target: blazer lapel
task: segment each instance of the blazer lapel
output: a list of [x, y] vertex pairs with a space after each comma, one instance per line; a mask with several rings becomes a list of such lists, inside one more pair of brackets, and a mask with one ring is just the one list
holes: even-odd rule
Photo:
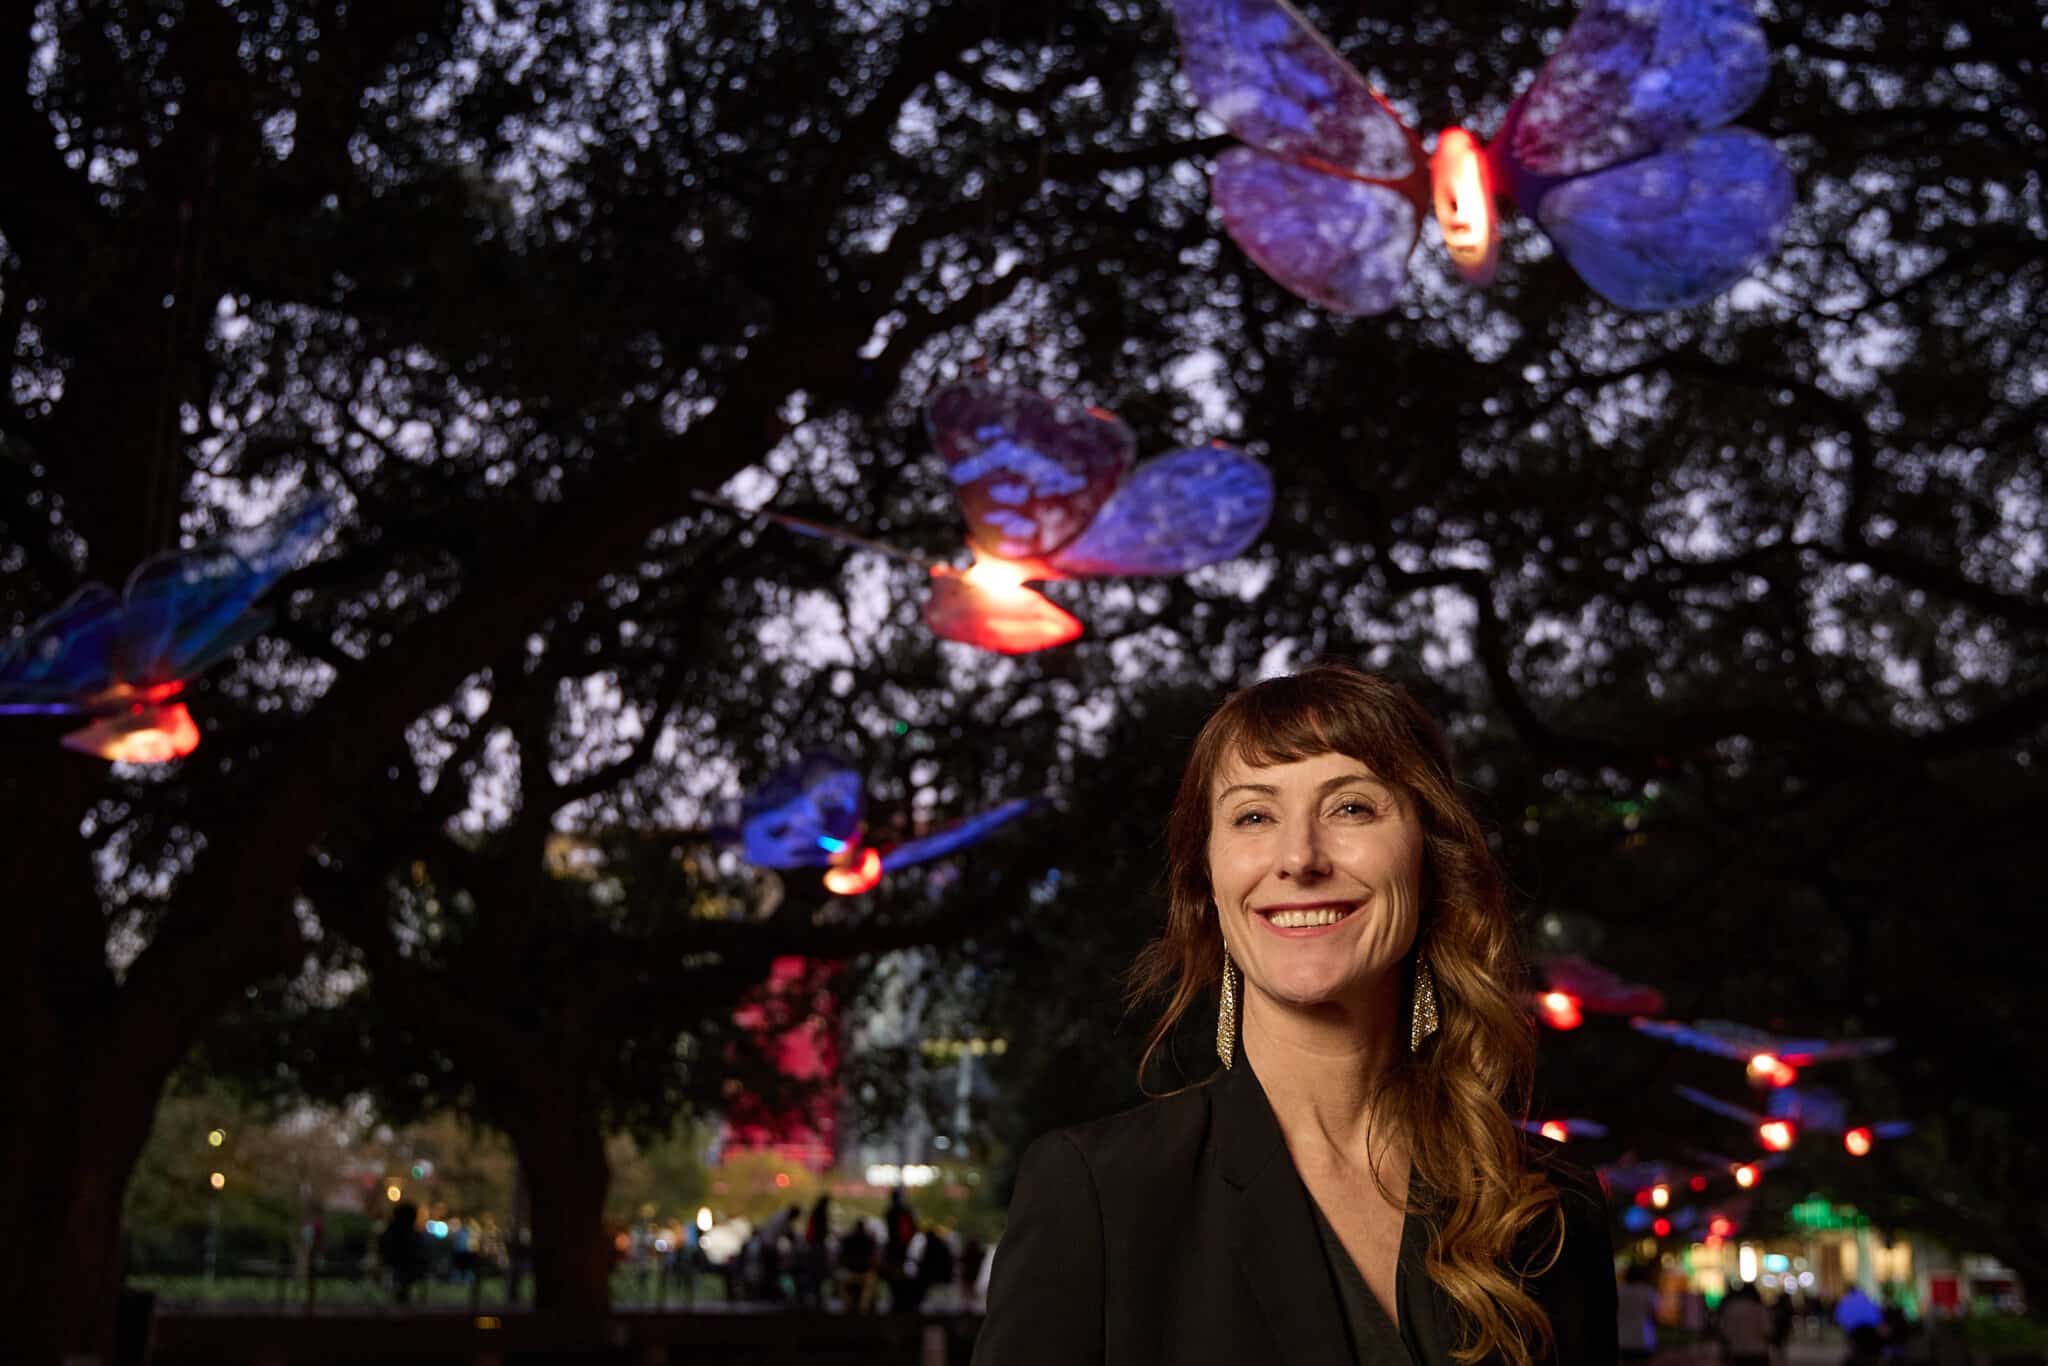
[[1218, 1169], [1223, 1181], [1238, 1193], [1231, 1220], [1233, 1253], [1247, 1288], [1278, 1348], [1277, 1360], [1295, 1364], [1346, 1360], [1346, 1329], [1310, 1209], [1308, 1193], [1295, 1170], [1263, 1089], [1240, 1051], [1234, 1067], [1216, 1086]]

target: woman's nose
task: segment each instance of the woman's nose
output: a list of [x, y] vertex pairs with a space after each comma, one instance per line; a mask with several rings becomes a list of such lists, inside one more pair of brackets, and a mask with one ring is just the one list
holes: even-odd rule
[[1303, 880], [1322, 876], [1330, 870], [1317, 823], [1311, 820], [1295, 823], [1282, 851], [1280, 875], [1297, 880]]

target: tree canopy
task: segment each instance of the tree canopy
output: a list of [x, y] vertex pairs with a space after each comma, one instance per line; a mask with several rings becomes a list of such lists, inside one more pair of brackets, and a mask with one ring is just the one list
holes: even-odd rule
[[[341, 508], [329, 544], [272, 595], [282, 625], [194, 691], [206, 743], [172, 771], [114, 770], [57, 749], [54, 726], [10, 722], [0, 783], [14, 875], [5, 938], [8, 1094], [39, 1101], [0, 1122], [16, 1217], [83, 1250], [61, 1277], [0, 1239], [0, 1304], [53, 1356], [103, 1335], [122, 1191], [165, 1080], [226, 1006], [342, 943], [374, 980], [520, 956], [552, 993], [597, 960], [631, 977], [705, 953], [731, 965], [945, 938], [1021, 991], [1096, 993], [1147, 926], [1143, 801], [1176, 764], [1197, 698], [1275, 667], [1340, 654], [1413, 681], [1448, 721], [1533, 918], [1672, 991], [1675, 1006], [1901, 1038], [1862, 1086], [1930, 1100], [1929, 1136], [1885, 1169], [1919, 1214], [1970, 1230], [2039, 1280], [2048, 1246], [2023, 1183], [2042, 1157], [2010, 967], [2041, 942], [2029, 899], [2044, 726], [2044, 225], [2038, 15], [2002, 0], [1941, 12], [1789, 0], [1764, 10], [1775, 75], [1747, 122], [1786, 149], [1801, 195], [1783, 250], [1722, 300], [1677, 315], [1625, 316], [1595, 301], [1527, 224], [1493, 290], [1463, 288], [1426, 241], [1400, 311], [1350, 323], [1315, 312], [1268, 283], [1213, 225], [1203, 171], [1224, 141], [1188, 100], [1158, 7], [520, 0], [377, 7], [322, 0], [47, 1], [0, 26], [10, 191], [0, 204], [0, 321], [14, 359], [0, 418], [0, 612], [25, 624], [89, 576], [116, 583], [147, 553], [255, 518], [296, 487], [325, 489]], [[979, 370], [1115, 407], [1151, 447], [1222, 435], [1269, 461], [1282, 494], [1271, 532], [1245, 560], [1180, 579], [1057, 587], [1091, 633], [1052, 655], [997, 661], [927, 637], [907, 570], [736, 521], [691, 499], [712, 488], [947, 555], [960, 543], [950, 490], [923, 443], [917, 407], [936, 382]], [[760, 921], [689, 917], [684, 889], [610, 909], [539, 877], [548, 836], [682, 832], [797, 747], [855, 751], [884, 810], [921, 818], [1043, 788], [1118, 821], [1059, 825], [823, 923], [808, 901]], [[1306, 8], [1416, 126], [1493, 125], [1571, 14], [1433, 0], [1396, 11]], [[1055, 1047], [1075, 1018], [991, 1021]]]

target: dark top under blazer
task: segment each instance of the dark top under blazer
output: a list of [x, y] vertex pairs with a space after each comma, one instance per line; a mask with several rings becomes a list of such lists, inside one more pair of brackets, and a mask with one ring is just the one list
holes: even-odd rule
[[[1236, 1067], [1218, 1079], [1113, 1118], [1048, 1134], [1027, 1149], [991, 1274], [987, 1314], [972, 1358], [976, 1366], [1352, 1366], [1345, 1319], [1313, 1220], [1310, 1197], [1294, 1166], [1262, 1087], [1241, 1054]], [[1607, 1366], [1617, 1360], [1616, 1293], [1604, 1203], [1590, 1178], [1553, 1157], [1557, 1145], [1532, 1139], [1531, 1159], [1562, 1191], [1567, 1230], [1561, 1255], [1528, 1285], [1548, 1314], [1555, 1334], [1555, 1352], [1541, 1360], [1561, 1366]], [[1407, 1222], [1399, 1300], [1402, 1336], [1419, 1366], [1451, 1366], [1458, 1341], [1454, 1304], [1420, 1269], [1421, 1218]]]

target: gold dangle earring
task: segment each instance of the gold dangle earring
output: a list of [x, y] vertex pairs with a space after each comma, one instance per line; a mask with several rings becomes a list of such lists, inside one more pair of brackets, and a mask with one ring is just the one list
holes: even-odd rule
[[1216, 1041], [1217, 1054], [1224, 1068], [1229, 1069], [1233, 1065], [1238, 1027], [1238, 997], [1241, 974], [1232, 960], [1226, 943], [1223, 947], [1223, 964], [1221, 973]]
[[1410, 1053], [1418, 1053], [1422, 1045], [1440, 1026], [1436, 989], [1433, 974], [1426, 960], [1418, 954], [1412, 992]]

